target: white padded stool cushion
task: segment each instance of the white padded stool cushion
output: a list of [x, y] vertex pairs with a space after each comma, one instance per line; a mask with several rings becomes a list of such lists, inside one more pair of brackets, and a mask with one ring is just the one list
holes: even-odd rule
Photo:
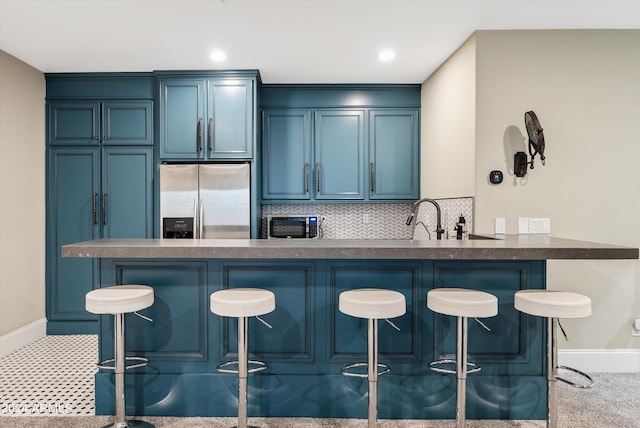
[[392, 290], [372, 288], [361, 288], [342, 292], [339, 296], [339, 308], [340, 312], [356, 317], [370, 319], [383, 319], [397, 317], [406, 314], [406, 301], [403, 294]]
[[268, 290], [253, 288], [233, 288], [216, 291], [210, 295], [210, 310], [217, 315], [231, 317], [248, 317], [260, 315], [272, 312], [275, 308], [275, 297], [274, 293]]
[[548, 290], [522, 290], [515, 293], [514, 300], [514, 305], [516, 309], [522, 312], [533, 315], [552, 318], [583, 318], [591, 315], [591, 299], [585, 296], [571, 292]]
[[132, 312], [144, 309], [151, 306], [154, 302], [154, 293], [153, 288], [145, 285], [120, 285], [101, 288], [90, 291], [86, 295], [86, 311], [97, 314], [115, 314]]
[[497, 297], [489, 293], [475, 290], [457, 288], [440, 288], [430, 290], [427, 294], [427, 307], [433, 311], [439, 313], [452, 316], [469, 317], [492, 317], [498, 314], [498, 302]]

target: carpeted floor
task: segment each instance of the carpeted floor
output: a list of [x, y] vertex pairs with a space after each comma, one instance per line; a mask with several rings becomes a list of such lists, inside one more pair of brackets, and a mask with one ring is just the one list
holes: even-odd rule
[[[97, 338], [93, 336], [48, 336], [0, 360], [0, 428], [78, 428], [101, 427], [113, 422], [113, 416], [93, 416], [93, 376], [97, 354]], [[601, 374], [592, 374], [597, 386], [590, 390], [581, 390], [559, 383], [559, 427], [567, 428], [640, 428], [640, 374]], [[340, 419], [280, 418], [248, 418], [251, 425], [266, 428], [366, 428], [367, 420]], [[143, 417], [158, 428], [227, 428], [235, 425], [235, 418], [215, 418]], [[454, 421], [381, 420], [378, 428], [448, 428], [456, 426]], [[509, 427], [542, 428], [546, 426], [544, 421], [472, 421], [467, 422], [468, 428], [505, 428]], [[63, 409], [43, 409], [39, 412], [29, 412], [29, 417], [9, 407], [11, 403], [34, 403], [45, 401], [72, 403], [70, 412]], [[59, 363], [52, 364], [45, 354], [53, 352], [57, 355]], [[60, 358], [65, 352], [69, 354], [69, 358]], [[91, 349], [83, 353], [78, 349]], [[71, 365], [59, 361], [72, 361]], [[52, 414], [64, 414], [64, 416], [52, 416]]]

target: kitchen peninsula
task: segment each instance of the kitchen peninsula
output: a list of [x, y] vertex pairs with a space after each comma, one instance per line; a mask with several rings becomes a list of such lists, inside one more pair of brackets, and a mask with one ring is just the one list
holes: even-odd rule
[[[337, 311], [338, 294], [351, 288], [382, 287], [403, 292], [407, 302], [407, 314], [394, 320], [400, 332], [381, 322], [379, 343], [380, 361], [391, 365], [391, 372], [379, 381], [379, 418], [434, 419], [455, 417], [455, 376], [436, 375], [427, 368], [430, 361], [455, 355], [455, 320], [432, 313], [425, 306], [426, 291], [439, 287], [468, 287], [493, 293], [499, 298], [499, 316], [484, 321], [492, 328], [490, 333], [473, 322], [469, 322], [469, 359], [483, 366], [481, 372], [468, 377], [467, 413], [468, 419], [546, 419], [546, 332], [542, 320], [522, 314], [513, 309], [513, 294], [520, 289], [546, 288], [546, 259], [602, 260], [607, 259], [638, 259], [638, 249], [548, 237], [523, 235], [458, 241], [316, 240], [211, 240], [105, 239], [62, 246], [63, 257], [100, 258], [100, 286], [140, 282], [154, 287], [156, 303], [143, 313], [154, 320], [150, 323], [130, 313], [127, 317], [126, 350], [133, 355], [144, 355], [151, 361], [147, 367], [126, 373], [128, 415], [234, 416], [236, 412], [237, 377], [215, 372], [218, 363], [235, 359], [236, 323], [209, 313], [209, 295], [219, 289], [233, 287], [258, 287], [272, 290], [276, 296], [276, 311], [263, 317], [273, 326], [272, 331], [251, 319], [249, 351], [269, 364], [267, 371], [249, 377], [249, 416], [366, 418], [367, 379], [342, 377], [339, 368], [349, 363], [366, 360], [366, 324]], [[96, 376], [96, 414], [114, 414], [112, 373], [100, 371]], [[111, 358], [113, 351], [112, 318], [102, 315], [100, 322], [100, 359]]]

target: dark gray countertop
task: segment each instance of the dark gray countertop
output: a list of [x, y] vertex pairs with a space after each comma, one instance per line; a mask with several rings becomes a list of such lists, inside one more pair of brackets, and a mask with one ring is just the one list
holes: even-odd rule
[[136, 258], [247, 259], [424, 259], [454, 260], [458, 259], [477, 260], [537, 260], [560, 259], [639, 259], [639, 249], [634, 248], [552, 237], [545, 235], [502, 235], [492, 239], [442, 240], [263, 240], [237, 239], [168, 240], [160, 239], [103, 239], [64, 245], [62, 251], [63, 257], [118, 258]]

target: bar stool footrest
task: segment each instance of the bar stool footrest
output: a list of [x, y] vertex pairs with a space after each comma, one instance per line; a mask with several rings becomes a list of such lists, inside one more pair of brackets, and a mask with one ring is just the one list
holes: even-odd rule
[[587, 374], [571, 367], [563, 366], [559, 365], [556, 369], [566, 370], [574, 373], [578, 375], [581, 379], [585, 381], [584, 383], [577, 383], [565, 378], [556, 375], [556, 379], [565, 383], [573, 387], [583, 389], [589, 389], [594, 386], [594, 382], [592, 378]]
[[[232, 369], [226, 368], [234, 365], [237, 367], [239, 361], [235, 360], [219, 364], [216, 369], [219, 373], [225, 373], [238, 374], [238, 368]], [[267, 364], [265, 362], [253, 360], [248, 360], [248, 365], [252, 365], [255, 367], [248, 368], [247, 373], [249, 374], [259, 372], [264, 370], [267, 368]]]
[[[368, 367], [368, 362], [361, 362], [357, 363], [350, 364], [341, 368], [341, 375], [349, 377], [362, 377], [364, 378], [368, 377], [368, 373], [359, 373], [350, 370], [353, 369], [363, 367]], [[391, 368], [387, 365], [382, 363], [378, 363], [378, 375], [383, 375], [390, 372]]]
[[[432, 371], [440, 373], [451, 374], [457, 374], [456, 369], [450, 369], [439, 367], [443, 365], [450, 364], [457, 365], [457, 361], [450, 359], [441, 359], [429, 363], [429, 367]], [[480, 371], [481, 367], [477, 366], [475, 363], [467, 362], [467, 374], [475, 373]]]
[[[125, 357], [125, 370], [142, 367], [148, 365], [149, 361], [146, 357], [131, 356]], [[96, 364], [99, 369], [115, 370], [115, 358], [110, 359], [106, 359]], [[131, 364], [127, 365], [126, 361], [138, 361], [138, 363]]]

